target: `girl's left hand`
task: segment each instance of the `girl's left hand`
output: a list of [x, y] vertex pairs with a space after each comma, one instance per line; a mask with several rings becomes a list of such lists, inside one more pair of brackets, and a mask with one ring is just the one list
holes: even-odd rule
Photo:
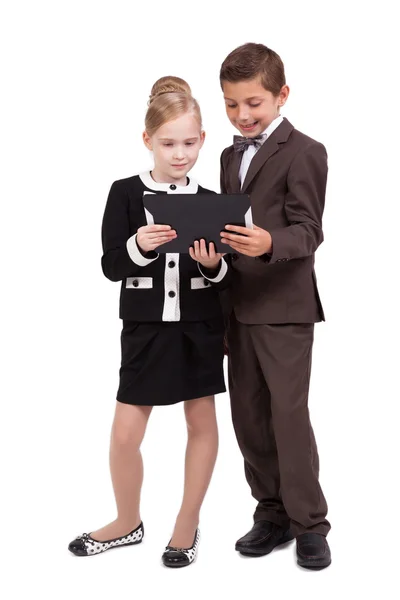
[[215, 246], [213, 242], [210, 242], [209, 247], [209, 251], [207, 251], [205, 240], [201, 238], [200, 243], [197, 241], [194, 242], [194, 247], [189, 247], [189, 253], [192, 259], [200, 263], [207, 268], [213, 269], [217, 267], [224, 254], [218, 253], [215, 252]]

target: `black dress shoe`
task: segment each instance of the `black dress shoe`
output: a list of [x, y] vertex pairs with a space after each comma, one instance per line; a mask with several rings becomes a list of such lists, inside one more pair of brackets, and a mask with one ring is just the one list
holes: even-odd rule
[[95, 540], [90, 534], [84, 533], [78, 536], [69, 544], [68, 549], [77, 556], [88, 556], [98, 554], [115, 547], [133, 545], [141, 543], [144, 535], [144, 530], [143, 523], [139, 523], [141, 524], [134, 530], [124, 536], [103, 542]]
[[198, 547], [199, 543], [200, 535], [199, 529], [196, 529], [194, 540], [192, 547], [188, 548], [179, 548], [168, 545], [165, 550], [162, 556], [162, 561], [165, 566], [174, 568], [187, 566], [191, 564], [195, 559], [197, 555]]
[[260, 556], [268, 554], [277, 546], [293, 540], [294, 536], [290, 532], [289, 528], [283, 528], [275, 524], [265, 520], [256, 522], [250, 531], [236, 542], [235, 549], [245, 556]]
[[300, 566], [309, 569], [319, 570], [325, 568], [331, 564], [331, 555], [329, 546], [325, 536], [314, 533], [306, 533], [297, 536], [297, 561]]

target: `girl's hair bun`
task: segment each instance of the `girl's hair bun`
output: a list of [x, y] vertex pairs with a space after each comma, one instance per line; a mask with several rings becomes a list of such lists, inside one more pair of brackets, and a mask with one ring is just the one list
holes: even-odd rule
[[189, 85], [182, 79], [178, 77], [170, 76], [166, 76], [157, 80], [154, 84], [151, 90], [149, 98], [148, 105], [150, 106], [153, 101], [159, 96], [163, 94], [170, 93], [181, 93], [191, 96], [191, 90]]

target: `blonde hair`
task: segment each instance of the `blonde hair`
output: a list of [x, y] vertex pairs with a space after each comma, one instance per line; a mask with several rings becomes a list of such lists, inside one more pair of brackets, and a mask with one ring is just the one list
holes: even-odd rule
[[190, 87], [182, 78], [171, 76], [166, 76], [157, 80], [152, 87], [148, 103], [148, 108], [145, 118], [145, 127], [147, 134], [151, 137], [161, 126], [170, 121], [174, 120], [183, 115], [192, 112], [202, 128], [202, 121], [200, 109], [198, 103], [192, 96]]

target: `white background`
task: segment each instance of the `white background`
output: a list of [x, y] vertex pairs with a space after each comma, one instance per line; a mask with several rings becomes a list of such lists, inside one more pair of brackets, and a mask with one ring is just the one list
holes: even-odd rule
[[[398, 257], [399, 218], [398, 153], [398, 37], [393, 2], [236, 2], [45, 1], [13, 1], [1, 3], [0, 36], [2, 65], [1, 124], [1, 403], [2, 512], [0, 546], [4, 552], [0, 585], [7, 588], [3, 598], [204, 598], [332, 598], [397, 597], [396, 556], [399, 498], [395, 490], [398, 477], [399, 330]], [[151, 157], [140, 140], [150, 86], [161, 76], [171, 74], [186, 78], [201, 106], [207, 139], [192, 175], [204, 186], [219, 190], [219, 156], [235, 132], [226, 117], [218, 79], [220, 63], [233, 48], [248, 41], [265, 43], [282, 55], [291, 92], [283, 113], [300, 130], [327, 145], [330, 170], [324, 221], [325, 241], [317, 253], [317, 275], [328, 322], [317, 326], [309, 406], [320, 452], [322, 485], [330, 507], [332, 567], [316, 574], [296, 567], [294, 545], [260, 559], [244, 559], [234, 552], [234, 542], [251, 527], [254, 503], [244, 478], [242, 461], [231, 426], [228, 394], [217, 397], [220, 438], [220, 454], [201, 518], [202, 539], [197, 562], [188, 569], [173, 571], [160, 566], [160, 556], [169, 538], [181, 497], [185, 435], [182, 405], [154, 410], [143, 447], [145, 466], [142, 512], [147, 534], [143, 545], [117, 550], [83, 561], [67, 552], [68, 542], [79, 533], [99, 528], [114, 518], [114, 501], [108, 469], [108, 444], [118, 382], [119, 352], [118, 286], [105, 279], [100, 269], [100, 226], [110, 183], [151, 166]]]

